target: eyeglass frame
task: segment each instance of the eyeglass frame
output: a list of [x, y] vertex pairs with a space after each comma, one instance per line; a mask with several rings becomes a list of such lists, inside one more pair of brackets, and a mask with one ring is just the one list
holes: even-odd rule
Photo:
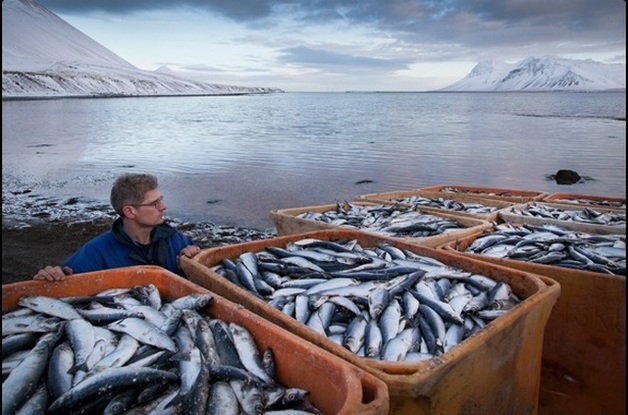
[[163, 202], [164, 202], [164, 197], [163, 195], [154, 201], [146, 203], [139, 204], [135, 204], [131, 203], [130, 205], [136, 207], [148, 206], [152, 206], [153, 208], [158, 209], [159, 204]]

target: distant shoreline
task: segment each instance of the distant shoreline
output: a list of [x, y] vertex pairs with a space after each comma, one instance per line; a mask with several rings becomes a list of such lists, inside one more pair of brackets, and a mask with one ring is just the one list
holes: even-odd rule
[[184, 97], [209, 97], [237, 96], [260, 95], [268, 95], [276, 93], [284, 93], [284, 91], [275, 91], [271, 92], [255, 92], [237, 93], [233, 92], [231, 93], [209, 94], [175, 94], [137, 95], [108, 94], [90, 95], [78, 95], [56, 96], [3, 96], [1, 100], [6, 101], [40, 100], [71, 99], [94, 99], [107, 98], [105, 99], [114, 98], [141, 98]]

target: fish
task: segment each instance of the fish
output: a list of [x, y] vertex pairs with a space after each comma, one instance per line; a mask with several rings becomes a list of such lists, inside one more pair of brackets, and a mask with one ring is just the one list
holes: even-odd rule
[[207, 319], [202, 318], [197, 322], [194, 334], [194, 338], [195, 344], [199, 349], [207, 365], [211, 365], [222, 364], [222, 361], [216, 347], [214, 335]]
[[265, 383], [272, 383], [272, 378], [266, 371], [255, 342], [248, 330], [237, 324], [232, 322], [228, 326], [230, 332], [233, 337], [233, 341], [240, 360], [245, 368], [259, 378]]
[[364, 342], [368, 320], [368, 313], [364, 311], [359, 315], [354, 318], [348, 327], [343, 337], [342, 344], [353, 353], [357, 353], [357, 352], [363, 344]]
[[404, 361], [412, 346], [418, 342], [420, 338], [420, 333], [415, 326], [403, 330], [398, 334], [386, 343], [382, 352], [383, 360], [391, 361], [395, 362]]
[[547, 204], [535, 202], [529, 202], [522, 207], [518, 206], [508, 207], [508, 212], [519, 215], [582, 223], [593, 224], [597, 224], [607, 226], [626, 226], [626, 216], [625, 212], [609, 210], [601, 210], [590, 207], [570, 207]]
[[48, 404], [48, 392], [47, 385], [45, 381], [41, 381], [35, 389], [16, 413], [16, 415], [30, 415], [45, 414], [46, 409]]
[[[430, 341], [421, 340], [423, 354], [428, 353], [428, 342], [432, 353], [442, 353], [446, 328], [453, 324], [462, 326], [468, 314], [473, 314], [475, 319], [481, 319], [477, 312], [483, 309], [508, 310], [522, 300], [513, 297], [507, 298], [501, 293], [509, 288], [486, 276], [462, 270], [433, 258], [395, 247], [391, 242], [381, 242], [371, 247], [362, 247], [356, 241], [336, 242], [330, 249], [328, 241], [307, 238], [288, 242], [285, 248], [279, 246], [267, 247], [253, 253], [258, 259], [257, 269], [262, 269], [266, 264], [289, 258], [297, 258], [292, 264], [272, 270], [278, 288], [271, 294], [261, 297], [264, 301], [321, 335], [362, 357], [382, 359], [382, 349], [404, 329], [417, 326], [421, 316]], [[352, 265], [333, 271], [312, 270], [311, 263], [320, 264], [324, 262], [315, 260], [316, 255], [293, 256], [292, 252], [299, 252], [311, 249], [321, 249], [324, 245], [326, 250], [349, 256], [354, 251], [360, 254], [361, 260]], [[220, 275], [226, 266], [220, 265], [211, 269]], [[487, 301], [487, 293], [493, 288], [493, 303]], [[407, 351], [412, 359], [414, 351]], [[384, 310], [389, 310], [385, 317]]]
[[213, 296], [208, 293], [193, 293], [178, 298], [169, 303], [176, 309], [185, 309], [198, 310], [203, 308], [211, 304], [213, 300]]
[[8, 356], [18, 351], [23, 350], [35, 344], [37, 340], [40, 336], [35, 332], [28, 332], [24, 333], [20, 333], [12, 334], [6, 336], [2, 338], [2, 353], [3, 359]]
[[3, 337], [14, 334], [25, 333], [42, 333], [55, 331], [59, 326], [62, 320], [56, 317], [52, 317], [42, 314], [30, 314], [28, 315], [18, 316], [11, 318], [2, 319], [2, 335]]
[[130, 317], [144, 318], [144, 314], [139, 310], [127, 309], [123, 309], [103, 306], [102, 307], [87, 309], [81, 309], [77, 310], [79, 315], [77, 318], [83, 318], [94, 324], [104, 324], [114, 322], [114, 321]]
[[122, 390], [127, 387], [148, 384], [155, 382], [176, 382], [180, 379], [177, 375], [169, 371], [142, 367], [117, 367], [97, 374], [86, 379], [69, 390], [52, 402], [48, 409], [50, 414], [65, 413], [73, 409], [86, 402], [109, 392], [118, 391]]
[[48, 360], [47, 373], [48, 386], [52, 397], [57, 398], [71, 388], [73, 384], [74, 375], [70, 372], [74, 364], [74, 353], [68, 341], [64, 341], [55, 346]]
[[57, 330], [43, 335], [18, 366], [15, 367], [4, 381], [2, 385], [2, 413], [5, 414], [15, 413], [26, 401], [39, 384], [42, 376], [45, 371], [48, 360], [54, 348], [61, 338], [64, 330], [64, 325], [60, 325]]
[[206, 366], [202, 358], [201, 350], [195, 344], [189, 328], [185, 325], [181, 325], [174, 336], [178, 351], [171, 359], [177, 362], [177, 366], [179, 370], [179, 390], [175, 401], [184, 400], [191, 391], [196, 383], [197, 383], [201, 373], [201, 368]]
[[[3, 398], [11, 391], [19, 389], [25, 397], [31, 385], [39, 391], [45, 383], [47, 403], [42, 403], [45, 412], [50, 414], [71, 413], [135, 414], [152, 413], [172, 414], [205, 412], [212, 393], [212, 385], [221, 382], [232, 390], [231, 397], [235, 398], [219, 408], [221, 414], [233, 405], [233, 411], [238, 414], [244, 411], [228, 382], [239, 380], [244, 404], [249, 411], [265, 403], [271, 390], [282, 398], [290, 389], [275, 380], [275, 364], [273, 350], [267, 346], [262, 356], [256, 357], [257, 367], [252, 371], [246, 369], [237, 354], [235, 339], [243, 345], [242, 360], [248, 365], [253, 350], [258, 350], [255, 340], [244, 326], [238, 325], [238, 334], [232, 335], [228, 322], [213, 318], [203, 310], [173, 307], [170, 302], [148, 301], [146, 290], [138, 286], [130, 290], [113, 290], [107, 295], [64, 298], [79, 311], [113, 306], [116, 302], [122, 307], [155, 307], [161, 303], [160, 310], [169, 321], [163, 325], [173, 332], [167, 334], [177, 347], [175, 352], [144, 342], [144, 336], [132, 337], [126, 330], [138, 332], [137, 327], [127, 323], [125, 329], [114, 330], [113, 326], [127, 319], [111, 322], [106, 319], [93, 324], [85, 319], [64, 320], [54, 316], [60, 336], [57, 342], [51, 345], [48, 360], [43, 357], [34, 366], [45, 371], [40, 374], [35, 370], [25, 370], [24, 366], [38, 354], [38, 344], [54, 332], [34, 332], [10, 334], [17, 337], [10, 359], [3, 358]], [[70, 344], [70, 334], [87, 325], [92, 325], [94, 344], [83, 365], [76, 367], [74, 348], [80, 351], [89, 347]], [[17, 409], [7, 413], [34, 413], [36, 401], [43, 397], [34, 390], [22, 404], [11, 403], [10, 399], [3, 399], [3, 403]], [[3, 315], [3, 324], [14, 318], [31, 319], [46, 315], [23, 306]], [[283, 399], [282, 410], [310, 409], [312, 413], [319, 413], [307, 401]], [[230, 349], [240, 367], [227, 366], [219, 354], [219, 349]], [[327, 324], [338, 305], [334, 302], [318, 306], [327, 310], [323, 313]], [[72, 331], [65, 328], [70, 324], [77, 326]], [[18, 388], [25, 382], [29, 383], [27, 388]], [[308, 396], [300, 390], [296, 396]], [[194, 302], [184, 306], [196, 307]], [[152, 324], [138, 316], [145, 324]], [[20, 393], [14, 393], [16, 398], [20, 399]], [[109, 295], [122, 296], [115, 299]]]
[[136, 339], [128, 334], [123, 333], [119, 338], [116, 348], [111, 352], [105, 356], [93, 366], [91, 372], [96, 372], [114, 367], [120, 367], [126, 364], [135, 354], [141, 344]]
[[96, 339], [93, 325], [83, 318], [79, 318], [68, 321], [65, 326], [65, 331], [74, 354], [75, 361], [71, 371], [73, 374], [80, 370], [87, 371], [88, 362], [87, 361], [94, 348], [96, 343]]
[[69, 303], [59, 299], [40, 295], [29, 296], [21, 297], [18, 301], [18, 305], [29, 308], [33, 310], [53, 317], [57, 317], [66, 320], [78, 319], [82, 318], [81, 314]]
[[426, 304], [443, 318], [448, 321], [455, 324], [462, 324], [463, 320], [461, 316], [453, 309], [449, 303], [443, 301], [437, 300], [432, 299], [425, 295], [420, 293], [415, 290], [410, 290], [410, 293], [414, 295], [418, 299], [421, 304]]
[[463, 229], [464, 225], [454, 220], [444, 218], [415, 210], [412, 206], [397, 204], [381, 204], [365, 206], [349, 202], [338, 204], [336, 208], [323, 212], [316, 212], [306, 211], [295, 216], [299, 218], [340, 226], [349, 227], [386, 236], [401, 237], [424, 237], [437, 235], [443, 233], [452, 228]]
[[264, 409], [263, 398], [263, 392], [260, 386], [255, 382], [247, 382], [240, 380], [231, 380], [229, 383], [234, 392], [242, 410], [247, 415], [253, 415], [262, 414]]
[[[539, 263], [552, 266], [577, 269], [614, 275], [626, 276], [625, 234], [616, 234], [594, 235], [584, 232], [569, 230], [556, 225], [524, 225], [498, 224], [492, 229], [474, 239], [463, 251], [471, 253], [532, 263]], [[483, 248], [482, 241], [497, 234], [505, 236], [502, 240], [489, 247]], [[605, 248], [619, 243], [623, 248], [610, 251]]]
[[[419, 308], [421, 313], [425, 318], [428, 323], [434, 334], [437, 346], [441, 348], [443, 347], [445, 337], [447, 329], [445, 322], [440, 314], [426, 304], [420, 304]], [[449, 325], [459, 325], [454, 323]]]
[[229, 383], [221, 381], [211, 383], [209, 394], [207, 411], [207, 415], [240, 415], [240, 406], [236, 395], [233, 389]]
[[219, 355], [221, 361], [224, 365], [231, 366], [241, 369], [245, 369], [245, 368], [241, 361], [236, 347], [227, 324], [217, 320], [211, 320], [210, 324], [214, 337], [218, 355]]
[[474, 214], [485, 214], [494, 212], [498, 210], [498, 207], [476, 202], [473, 203], [469, 202], [467, 203], [458, 201], [444, 197], [430, 197], [415, 195], [410, 196], [390, 199], [390, 201], [403, 205], [408, 205], [416, 209], [423, 207], [441, 209]]
[[120, 415], [129, 410], [136, 405], [137, 399], [140, 393], [141, 392], [139, 388], [131, 388], [123, 391], [113, 396], [107, 404], [103, 410], [103, 415]]
[[443, 352], [447, 352], [459, 344], [463, 340], [464, 336], [464, 331], [465, 329], [464, 325], [452, 324], [447, 328], [442, 342]]
[[398, 334], [400, 329], [402, 313], [400, 302], [395, 298], [393, 298], [384, 309], [379, 318], [379, 325], [382, 335], [382, 340], [384, 345]]
[[158, 348], [173, 352], [177, 352], [177, 347], [172, 337], [153, 324], [143, 319], [131, 317], [132, 318], [127, 318], [108, 324], [107, 327], [111, 330], [122, 333], [126, 333], [140, 342], [154, 346]]
[[367, 322], [367, 326], [365, 336], [365, 353], [366, 357], [375, 358], [379, 358], [382, 349], [383, 343], [383, 339], [382, 335], [381, 330], [378, 324], [378, 320], [372, 318]]

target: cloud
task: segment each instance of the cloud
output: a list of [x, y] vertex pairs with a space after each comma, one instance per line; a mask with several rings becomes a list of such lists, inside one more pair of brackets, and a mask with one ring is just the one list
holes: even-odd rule
[[409, 45], [459, 45], [471, 48], [486, 47], [505, 50], [523, 45], [547, 43], [557, 50], [560, 45], [592, 45], [599, 50], [616, 48], [625, 44], [625, 3], [615, 0], [604, 0], [593, 2], [589, 0], [506, 0], [498, 1], [428, 0], [393, 0], [389, 1], [373, 0], [352, 0], [304, 2], [296, 0], [167, 0], [128, 1], [124, 0], [41, 0], [42, 5], [56, 12], [77, 15], [101, 12], [116, 15], [125, 15], [147, 11], [187, 10], [218, 15], [252, 27], [264, 28], [282, 21], [288, 21], [319, 25], [339, 23], [364, 27], [375, 32], [383, 32]]
[[314, 49], [304, 46], [282, 49], [282, 54], [279, 58], [280, 61], [291, 64], [302, 64], [312, 68], [319, 68], [329, 70], [334, 68], [352, 72], [359, 71], [370, 71], [374, 70], [387, 72], [408, 69], [408, 65], [413, 61], [406, 59], [386, 59], [358, 56]]
[[593, 59], [604, 63], [625, 62], [626, 4], [618, 0], [471, 0], [321, 0], [311, 1], [289, 0], [38, 0], [42, 4], [138, 67], [151, 68], [159, 61], [179, 61], [179, 67], [201, 65], [195, 72], [218, 74], [220, 69], [225, 75], [231, 70], [238, 81], [245, 75], [240, 69], [258, 73], [264, 70], [276, 77], [283, 75], [301, 80], [304, 75], [322, 73], [366, 76], [367, 69], [374, 71], [368, 82], [382, 75], [407, 76], [412, 90], [423, 80], [441, 78], [438, 87], [460, 79], [478, 62], [491, 59], [513, 62], [532, 56], [552, 55], [576, 59]]

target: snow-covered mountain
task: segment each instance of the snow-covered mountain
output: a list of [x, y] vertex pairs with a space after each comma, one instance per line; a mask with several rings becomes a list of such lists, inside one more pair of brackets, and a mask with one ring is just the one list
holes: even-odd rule
[[71, 96], [134, 96], [256, 94], [284, 92], [277, 88], [237, 86], [205, 83], [184, 79], [162, 68], [156, 71], [141, 70], [109, 50], [33, 0], [2, 0], [2, 98], [66, 97]]
[[486, 61], [478, 63], [466, 77], [438, 91], [596, 91], [626, 89], [626, 64], [606, 64], [590, 60], [572, 60], [549, 56], [542, 57], [529, 57], [513, 64], [502, 62]]

